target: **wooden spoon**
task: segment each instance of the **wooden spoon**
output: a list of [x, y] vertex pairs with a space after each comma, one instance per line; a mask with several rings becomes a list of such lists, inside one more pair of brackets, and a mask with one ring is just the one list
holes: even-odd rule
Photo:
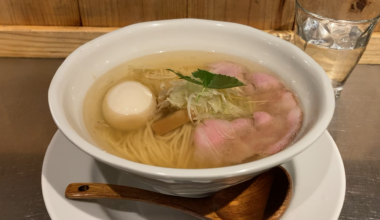
[[222, 220], [263, 220], [261, 219], [274, 220], [279, 219], [285, 211], [289, 204], [292, 194], [292, 184], [291, 177], [283, 167], [277, 167], [262, 174], [255, 178], [231, 187], [219, 191], [209, 197], [201, 198], [188, 198], [166, 195], [154, 192], [131, 187], [110, 184], [90, 183], [73, 183], [67, 186], [65, 194], [66, 198], [73, 199], [97, 199], [101, 198], [114, 199], [125, 199], [145, 202], [153, 204], [165, 206], [180, 210], [201, 219]]

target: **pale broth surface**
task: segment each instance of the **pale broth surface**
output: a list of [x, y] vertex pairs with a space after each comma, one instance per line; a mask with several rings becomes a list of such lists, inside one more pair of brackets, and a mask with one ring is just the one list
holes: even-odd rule
[[[227, 61], [239, 64], [245, 67], [251, 72], [261, 72], [274, 75], [269, 69], [261, 65], [252, 62], [246, 59], [226, 54], [202, 51], [180, 51], [176, 52], [170, 52], [158, 53], [131, 60], [124, 63], [111, 70], [96, 80], [87, 93], [83, 105], [83, 116], [86, 127], [89, 133], [98, 145], [98, 147], [114, 155], [130, 160], [141, 163], [158, 166], [178, 168], [198, 168], [215, 167], [208, 163], [200, 164], [193, 159], [194, 147], [192, 143], [192, 137], [185, 137], [190, 141], [184, 149], [179, 148], [176, 146], [169, 146], [165, 149], [155, 150], [156, 145], [153, 143], [149, 146], [139, 146], [144, 153], [152, 155], [145, 161], [139, 161], [138, 157], [133, 157], [132, 154], [140, 154], [135, 149], [130, 150], [120, 149], [111, 146], [113, 142], [122, 142], [121, 138], [125, 133], [118, 131], [107, 124], [102, 112], [102, 102], [108, 90], [119, 83], [128, 80], [137, 81], [150, 88], [154, 95], [158, 98], [161, 83], [167, 83], [172, 80], [179, 80], [175, 74], [170, 75], [165, 74], [159, 79], [154, 79], [157, 85], [153, 86], [141, 79], [142, 75], [147, 74], [146, 70], [159, 68], [168, 69], [178, 69], [185, 68], [194, 70], [198, 69], [207, 69], [209, 64], [221, 61]], [[247, 162], [265, 157], [265, 155], [257, 155], [243, 161]], [[104, 138], [105, 133], [111, 133], [115, 140], [111, 141]], [[147, 131], [133, 138], [146, 138], [149, 132]], [[186, 126], [194, 130], [193, 125], [189, 122]], [[225, 166], [234, 164], [224, 164], [219, 166]], [[150, 159], [156, 156], [162, 158]], [[139, 156], [144, 157], [144, 155]]]

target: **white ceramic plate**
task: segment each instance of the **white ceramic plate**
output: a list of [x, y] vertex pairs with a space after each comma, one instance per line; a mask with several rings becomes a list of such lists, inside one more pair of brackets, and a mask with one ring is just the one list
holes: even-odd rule
[[[130, 219], [137, 220], [147, 219], [152, 220], [168, 220], [172, 219], [195, 220], [196, 218], [175, 210], [139, 202], [110, 200], [77, 201], [69, 200], [64, 197], [64, 192], [67, 185], [73, 182], [99, 182], [126, 185], [152, 190], [147, 186], [125, 173], [95, 160], [81, 151], [68, 140], [61, 132], [57, 131], [49, 146], [44, 159], [42, 174], [42, 188], [44, 200], [49, 214], [53, 220], [70, 220], [74, 219], [89, 220], [101, 219], [106, 220]], [[336, 145], [328, 132], [325, 132], [315, 143], [302, 153], [283, 165], [292, 176], [294, 184], [294, 194], [290, 205], [282, 219], [287, 220], [297, 219], [302, 220], [321, 220], [338, 219], [343, 203], [345, 194], [345, 174], [342, 159]]]

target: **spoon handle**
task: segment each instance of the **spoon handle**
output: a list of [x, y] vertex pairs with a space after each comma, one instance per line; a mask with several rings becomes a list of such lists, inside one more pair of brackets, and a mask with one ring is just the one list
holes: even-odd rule
[[178, 209], [201, 219], [210, 219], [205, 217], [211, 210], [212, 213], [212, 207], [210, 207], [211, 201], [206, 198], [199, 199], [195, 198], [187, 198], [165, 195], [158, 193], [146, 190], [125, 186], [115, 185], [111, 184], [91, 183], [72, 183], [67, 186], [65, 193], [66, 198], [73, 199], [125, 199], [145, 202], [173, 208]]

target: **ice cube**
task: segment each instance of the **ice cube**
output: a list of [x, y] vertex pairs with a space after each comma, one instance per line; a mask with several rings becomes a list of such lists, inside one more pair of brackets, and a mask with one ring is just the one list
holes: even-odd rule
[[303, 26], [303, 30], [305, 38], [305, 40], [309, 43], [326, 47], [330, 47], [334, 42], [329, 31], [327, 27], [327, 22], [325, 21], [321, 21], [311, 18], [307, 18], [304, 23]]
[[348, 27], [346, 23], [336, 23], [332, 22], [328, 24], [328, 27], [330, 31], [332, 38], [336, 41], [344, 37], [349, 34], [349, 33], [351, 29], [349, 25]]
[[[332, 26], [331, 25], [330, 30], [335, 43], [331, 46], [331, 48], [340, 50], [349, 49], [354, 49], [357, 42], [362, 33], [360, 29], [356, 26], [352, 26], [344, 24], [336, 24]], [[335, 33], [337, 34], [332, 34]]]
[[347, 42], [349, 41], [348, 36], [351, 29], [351, 27], [345, 23], [340, 23], [330, 22], [328, 25], [328, 27], [331, 33], [331, 35], [334, 41], [330, 48], [335, 49], [342, 49], [342, 45], [344, 47], [350, 46]]
[[358, 26], [353, 26], [350, 31], [349, 34], [350, 37], [354, 38], [358, 38], [362, 35], [362, 31], [360, 30]]
[[314, 19], [309, 17], [310, 18], [307, 18], [303, 24], [303, 31], [305, 38], [306, 41], [310, 40], [314, 34], [315, 31], [317, 30], [319, 23], [318, 21]]
[[367, 37], [368, 36], [365, 36], [361, 37], [363, 33], [362, 32], [359, 28], [358, 26], [353, 26], [350, 31], [349, 35], [350, 39], [350, 41], [354, 42], [352, 47], [358, 48], [359, 47], [364, 47]]
[[352, 40], [350, 37], [350, 36], [347, 35], [345, 36], [344, 37], [339, 39], [340, 40], [334, 41], [334, 42], [336, 49], [340, 50], [349, 49], [353, 49], [356, 43], [356, 40]]

